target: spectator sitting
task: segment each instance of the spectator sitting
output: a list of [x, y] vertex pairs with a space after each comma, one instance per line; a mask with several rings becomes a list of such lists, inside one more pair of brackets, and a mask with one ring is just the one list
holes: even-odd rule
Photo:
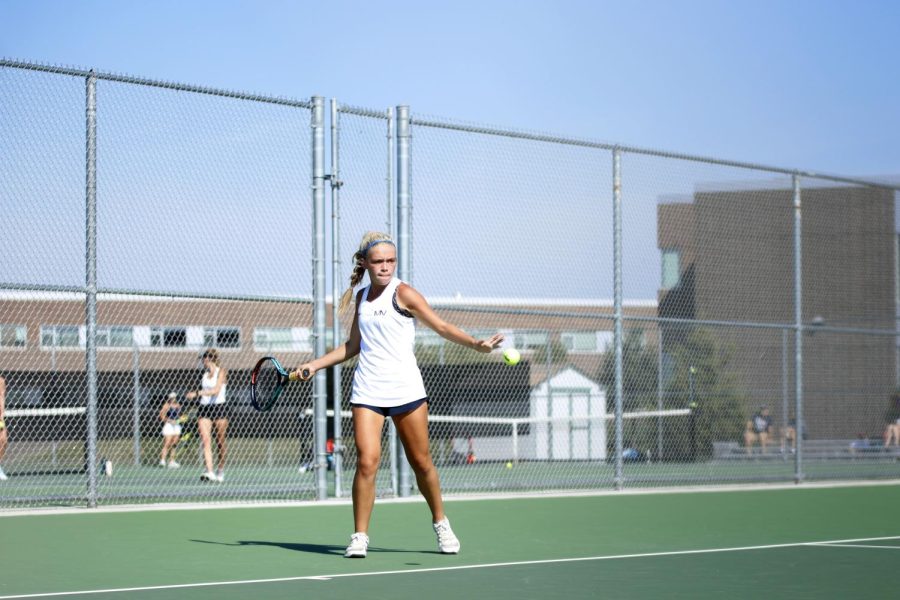
[[866, 452], [873, 447], [868, 438], [865, 434], [861, 432], [857, 434], [857, 439], [856, 439], [850, 443], [850, 452], [855, 455], [858, 452]]
[[[796, 449], [798, 430], [795, 417], [790, 417], [783, 431], [781, 452], [784, 453], [789, 450], [792, 454], [796, 452]], [[806, 433], [805, 422], [804, 426], [800, 427], [800, 435], [805, 441], [806, 437]]]
[[756, 413], [747, 421], [744, 433], [744, 437], [745, 447], [748, 454], [752, 454], [752, 448], [754, 443], [759, 442], [763, 454], [767, 453], [766, 452], [772, 428], [772, 420], [770, 416], [768, 407], [762, 406], [758, 412]]

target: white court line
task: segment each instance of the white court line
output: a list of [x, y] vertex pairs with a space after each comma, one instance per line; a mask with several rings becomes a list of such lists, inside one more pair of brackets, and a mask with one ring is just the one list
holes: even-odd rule
[[863, 548], [889, 549], [896, 550], [900, 550], [900, 546], [869, 545], [863, 544], [852, 544], [830, 543], [810, 543], [809, 546], [830, 547], [840, 547]]
[[37, 598], [71, 596], [96, 594], [208, 587], [310, 580], [323, 581], [340, 578], [411, 574], [488, 568], [610, 560], [734, 552], [823, 545], [835, 545], [843, 543], [900, 539], [899, 535], [893, 536], [832, 540], [735, 547], [627, 554], [510, 562], [399, 570], [289, 577], [277, 578], [164, 585], [43, 593], [0, 596], [0, 600], [7, 600], [23, 598]]
[[[503, 501], [529, 499], [550, 499], [584, 497], [619, 497], [637, 495], [659, 495], [705, 493], [762, 492], [781, 490], [793, 490], [798, 491], [824, 489], [898, 486], [900, 479], [887, 480], [864, 480], [806, 481], [801, 485], [792, 482], [679, 486], [656, 488], [627, 488], [620, 490], [607, 489], [599, 490], [571, 490], [498, 493], [444, 494], [444, 502], [479, 501]], [[89, 514], [186, 510], [201, 510], [316, 507], [351, 506], [352, 498], [344, 497], [325, 500], [250, 502], [161, 503], [149, 504], [99, 506], [91, 508], [85, 506], [69, 507], [47, 507], [23, 509], [0, 509], [0, 518], [72, 514]], [[378, 504], [426, 503], [421, 496], [377, 498]]]

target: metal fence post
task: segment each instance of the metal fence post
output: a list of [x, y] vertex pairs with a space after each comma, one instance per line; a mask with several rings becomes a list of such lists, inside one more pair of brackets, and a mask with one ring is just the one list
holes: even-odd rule
[[[407, 283], [411, 283], [411, 266], [410, 197], [410, 123], [408, 106], [398, 106], [396, 110], [397, 120], [396, 128], [397, 134], [397, 223], [398, 277]], [[397, 463], [399, 472], [398, 495], [402, 497], [410, 496], [410, 467], [402, 452], [397, 451]], [[397, 448], [397, 440], [393, 440], [393, 448]]]
[[[340, 243], [340, 188], [342, 183], [339, 179], [339, 113], [336, 99], [331, 98], [331, 167], [332, 231], [332, 347], [337, 347], [341, 341], [341, 329], [339, 313], [341, 270]], [[343, 451], [341, 410], [342, 406], [342, 387], [341, 364], [333, 366], [332, 388], [333, 408], [333, 453], [335, 496], [342, 497], [342, 457]]]
[[87, 499], [89, 507], [94, 508], [97, 504], [97, 374], [96, 354], [97, 282], [96, 229], [97, 223], [96, 212], [96, 76], [92, 70], [86, 78], [86, 263], [86, 305], [85, 309], [86, 333], [87, 432]]
[[133, 342], [132, 371], [133, 369], [133, 443], [134, 465], [138, 467], [141, 463], [141, 443], [140, 420], [141, 399], [140, 368], [140, 361], [139, 350], [137, 344]]
[[614, 483], [617, 490], [622, 489], [624, 480], [623, 473], [623, 337], [622, 325], [623, 319], [622, 304], [622, 225], [621, 202], [621, 156], [620, 151], [617, 147], [613, 152], [613, 244], [614, 266], [614, 334], [615, 369], [615, 472]]
[[[662, 323], [657, 321], [658, 334], [657, 339], [657, 410], [661, 412], [663, 409], [663, 357], [663, 332]], [[657, 416], [657, 451], [656, 458], [657, 462], [661, 461], [663, 453], [663, 429], [662, 416]]]
[[[784, 327], [781, 331], [782, 343], [782, 370], [781, 374], [782, 394], [782, 439], [784, 444], [784, 434], [789, 424], [789, 419], [788, 415], [789, 411], [788, 386], [788, 329]], [[795, 436], [797, 430], [795, 420]], [[790, 450], [785, 447], [787, 453]]]
[[[322, 356], [325, 352], [326, 321], [325, 316], [325, 255], [324, 156], [325, 152], [324, 135], [324, 98], [317, 96], [312, 98], [313, 107], [311, 112], [312, 144], [313, 228], [312, 236], [313, 240], [312, 256], [313, 268], [313, 322], [314, 352], [315, 356]], [[317, 499], [322, 500], [327, 498], [326, 458], [327, 413], [327, 384], [326, 371], [322, 370], [315, 374], [313, 383], [315, 464]]]
[[802, 463], [802, 441], [804, 425], [803, 420], [803, 334], [804, 330], [802, 304], [802, 217], [800, 179], [798, 174], [792, 175], [793, 189], [794, 229], [793, 233], [794, 243], [794, 286], [795, 350], [795, 400], [796, 404], [795, 413], [795, 472], [794, 477], [795, 483], [801, 483], [804, 477]]
[[394, 156], [394, 115], [392, 107], [386, 110], [387, 127], [386, 125], [387, 147], [386, 186], [386, 206], [387, 210], [386, 219], [386, 232], [395, 238], [397, 234], [395, 223], [393, 176]]

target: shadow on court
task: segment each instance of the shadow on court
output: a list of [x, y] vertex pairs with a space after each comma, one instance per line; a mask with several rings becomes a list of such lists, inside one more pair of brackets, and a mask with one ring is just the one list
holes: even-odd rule
[[[241, 540], [234, 543], [222, 542], [207, 540], [190, 539], [189, 541], [197, 543], [239, 547], [248, 546], [263, 546], [276, 547], [291, 551], [300, 552], [343, 556], [346, 547], [333, 545], [304, 543], [300, 542], [282, 542], [247, 540]], [[369, 546], [369, 552], [389, 553], [440, 554], [437, 551], [387, 548]]]

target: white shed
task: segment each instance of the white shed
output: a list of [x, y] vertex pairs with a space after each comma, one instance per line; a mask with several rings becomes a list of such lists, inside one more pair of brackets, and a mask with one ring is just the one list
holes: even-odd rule
[[[467, 418], [448, 418], [448, 421], [470, 423], [472, 431], [471, 438], [458, 437], [453, 440], [453, 450], [460, 454], [473, 453], [478, 461], [539, 460], [605, 460], [607, 456], [607, 430], [606, 393], [602, 387], [570, 365], [556, 371], [532, 388], [529, 400], [529, 414], [523, 417]], [[478, 435], [479, 429], [504, 427], [503, 435]]]
[[532, 389], [530, 397], [532, 424], [531, 436], [534, 440], [534, 460], [605, 460], [607, 455], [607, 431], [606, 392], [601, 386], [572, 367], [566, 367]]

